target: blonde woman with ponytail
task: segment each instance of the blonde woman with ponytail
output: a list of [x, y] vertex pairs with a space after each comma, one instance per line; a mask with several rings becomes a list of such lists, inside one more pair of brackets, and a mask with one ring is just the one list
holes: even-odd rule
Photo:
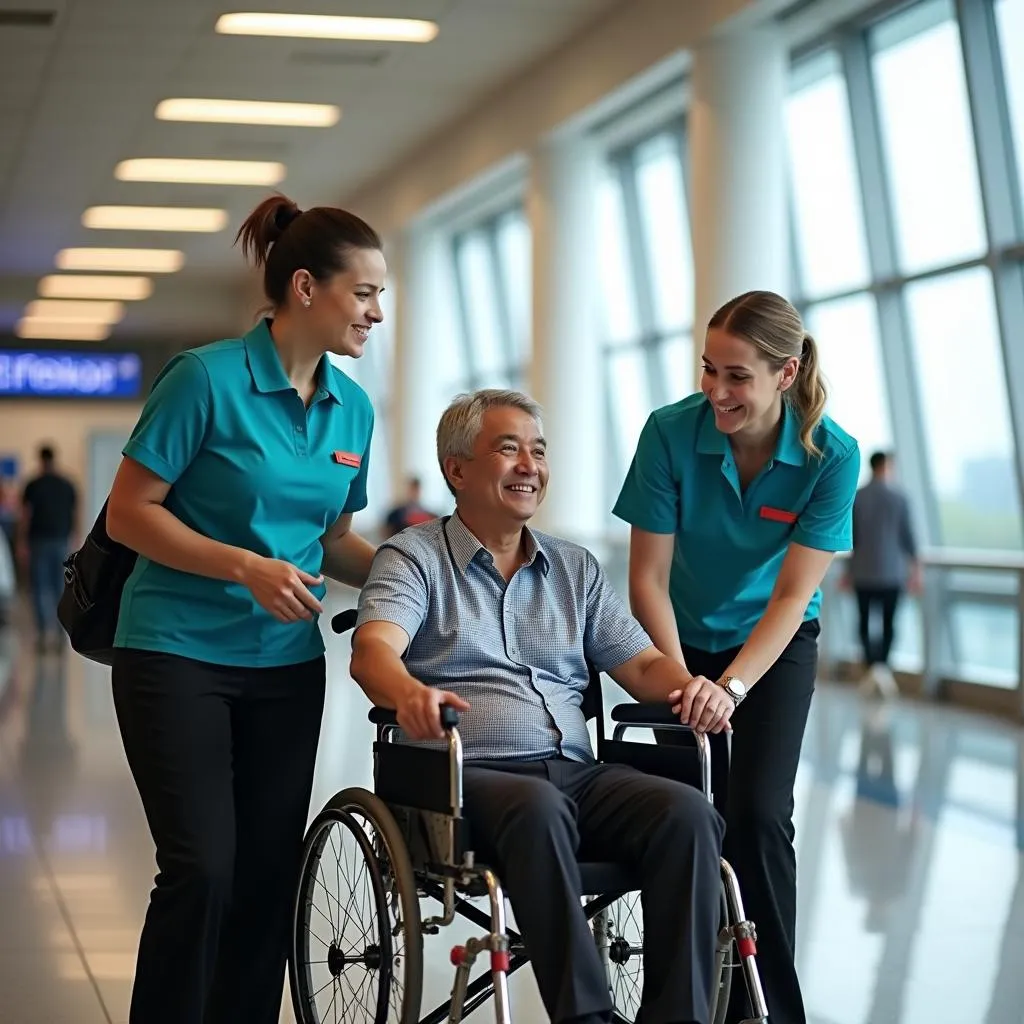
[[[757, 926], [759, 960], [772, 1024], [806, 1024], [794, 962], [796, 893], [793, 811], [793, 786], [816, 674], [820, 584], [835, 553], [852, 547], [852, 510], [860, 469], [859, 445], [824, 413], [826, 394], [815, 343], [791, 303], [773, 292], [752, 291], [730, 300], [710, 318], [704, 343], [701, 393], [655, 411], [647, 420], [614, 513], [631, 524], [629, 583], [631, 607], [658, 649], [683, 663], [691, 682], [669, 697], [683, 722], [711, 734], [718, 808], [726, 818], [725, 854], [739, 875], [748, 914]], [[729, 1024], [748, 1016], [743, 985], [734, 985]], [[658, 742], [680, 742], [682, 738], [665, 733]]]

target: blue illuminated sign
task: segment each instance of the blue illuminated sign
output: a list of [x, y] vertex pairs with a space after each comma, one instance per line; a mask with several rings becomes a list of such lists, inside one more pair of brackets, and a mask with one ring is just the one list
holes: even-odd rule
[[137, 396], [141, 390], [142, 378], [141, 359], [135, 354], [82, 353], [59, 351], [25, 351], [0, 349], [0, 396], [49, 397], [127, 398]]

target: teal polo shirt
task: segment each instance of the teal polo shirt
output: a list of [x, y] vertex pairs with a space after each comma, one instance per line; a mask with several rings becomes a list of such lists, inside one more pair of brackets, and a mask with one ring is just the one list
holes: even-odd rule
[[[374, 410], [365, 392], [323, 356], [316, 391], [308, 410], [284, 372], [266, 320], [245, 335], [183, 352], [168, 363], [158, 378], [124, 452], [171, 485], [165, 505], [180, 520], [206, 537], [291, 563], [314, 576], [320, 573], [323, 557], [320, 539], [341, 514], [364, 509]], [[123, 592], [114, 646], [171, 653], [215, 664], [250, 667], [294, 665], [323, 655], [324, 647], [318, 620], [282, 623], [262, 609], [245, 586], [177, 571], [140, 556]], [[322, 600], [327, 586], [310, 588]]]
[[[703, 393], [654, 411], [645, 424], [631, 465], [613, 511], [616, 516], [647, 532], [676, 535], [669, 588], [681, 642], [713, 653], [742, 645], [764, 612], [790, 542], [825, 551], [843, 551], [852, 548], [852, 508], [861, 467], [857, 442], [826, 416], [812, 435], [823, 456], [810, 457], [800, 444], [800, 420], [786, 405], [774, 456], [743, 493], [728, 439], [715, 427], [713, 411]], [[807, 607], [805, 621], [817, 617], [822, 599], [818, 590]]]

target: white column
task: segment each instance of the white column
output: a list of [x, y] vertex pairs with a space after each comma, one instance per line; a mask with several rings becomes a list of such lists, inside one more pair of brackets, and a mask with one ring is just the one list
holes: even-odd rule
[[426, 505], [441, 498], [441, 507], [447, 505], [447, 493], [437, 467], [435, 437], [439, 414], [433, 385], [437, 374], [436, 304], [441, 293], [437, 278], [443, 271], [443, 243], [436, 230], [426, 226], [413, 226], [402, 235], [392, 275], [396, 290], [394, 355], [393, 426], [390, 466], [394, 495], [404, 494], [404, 480], [411, 475], [420, 476]]
[[591, 545], [603, 532], [606, 515], [603, 482], [606, 450], [599, 328], [599, 271], [596, 248], [597, 154], [592, 144], [580, 137], [547, 140], [532, 153], [527, 208], [532, 235], [533, 356], [529, 378], [532, 395], [543, 407], [551, 476], [546, 500], [535, 521], [539, 529]]
[[784, 109], [788, 57], [779, 30], [767, 25], [707, 38], [694, 49], [691, 80], [692, 96], [688, 121], [691, 170], [691, 216], [695, 270], [695, 351], [699, 360], [704, 329], [711, 314], [727, 300], [747, 290], [766, 289], [788, 294], [790, 261], [785, 165]]

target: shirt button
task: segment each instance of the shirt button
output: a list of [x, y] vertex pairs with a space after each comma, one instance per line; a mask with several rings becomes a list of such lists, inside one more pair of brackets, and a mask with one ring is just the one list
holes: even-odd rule
[[296, 424], [298, 425], [295, 426], [295, 431], [301, 435], [304, 431], [304, 427], [301, 425]]

